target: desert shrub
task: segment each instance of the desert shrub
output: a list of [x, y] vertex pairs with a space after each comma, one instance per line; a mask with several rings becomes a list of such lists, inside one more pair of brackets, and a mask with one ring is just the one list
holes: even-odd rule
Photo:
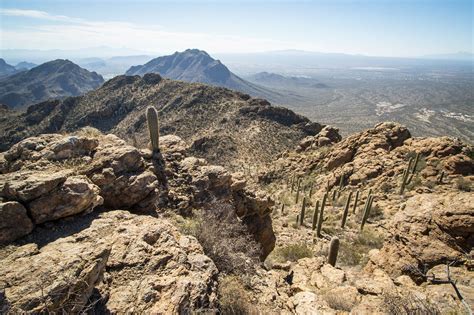
[[342, 296], [335, 294], [325, 294], [324, 296], [324, 300], [328, 303], [329, 307], [333, 309], [334, 310], [338, 310], [348, 312], [350, 312], [354, 305], [350, 300], [343, 296]]
[[377, 248], [381, 248], [384, 240], [382, 236], [375, 231], [369, 228], [367, 228], [358, 234], [355, 243], [363, 245], [368, 247], [371, 249]]
[[392, 189], [392, 187], [389, 183], [385, 182], [383, 182], [380, 186], [380, 190], [385, 193], [389, 193]]
[[249, 298], [249, 294], [245, 289], [244, 285], [238, 277], [234, 276], [224, 276], [219, 279], [218, 291], [219, 305], [220, 310], [221, 314], [238, 315], [243, 314], [258, 314], [257, 310], [253, 306]]
[[289, 261], [293, 262], [306, 257], [312, 257], [313, 255], [312, 250], [304, 244], [291, 244], [286, 246], [275, 249], [273, 255], [276, 259], [278, 261], [284, 262]]
[[377, 204], [373, 204], [371, 208], [370, 214], [369, 217], [372, 218], [382, 218], [383, 216], [383, 212], [382, 208], [378, 205]]
[[418, 187], [418, 186], [422, 185], [422, 181], [420, 177], [419, 176], [415, 176], [409, 184], [407, 184], [407, 190], [412, 190], [414, 188]]
[[461, 191], [470, 192], [471, 190], [471, 183], [469, 180], [465, 179], [462, 177], [461, 177], [456, 180], [456, 188]]
[[189, 231], [194, 235], [202, 246], [205, 254], [213, 260], [220, 272], [227, 274], [233, 273], [242, 275], [252, 273], [257, 265], [261, 251], [260, 247], [248, 232], [246, 226], [236, 217], [234, 209], [231, 205], [223, 203], [214, 203], [207, 209], [196, 215], [196, 221], [189, 226]]
[[93, 138], [98, 138], [104, 134], [99, 130], [93, 127], [87, 126], [78, 130], [75, 134], [78, 136], [83, 136]]
[[342, 265], [353, 266], [360, 265], [364, 261], [364, 257], [366, 253], [365, 248], [357, 244], [349, 244], [346, 242], [342, 242], [339, 249], [338, 260]]
[[383, 305], [389, 314], [398, 314], [402, 315], [406, 314], [409, 315], [413, 314], [428, 315], [436, 315], [441, 313], [437, 305], [433, 303], [428, 300], [422, 299], [415, 294], [411, 292], [407, 292], [403, 293], [399, 292], [388, 292], [383, 294]]
[[383, 237], [370, 228], [367, 228], [362, 231], [353, 239], [341, 242], [338, 259], [343, 265], [354, 266], [358, 265], [362, 266], [366, 264], [368, 260], [368, 252], [372, 249], [377, 248], [381, 248], [383, 244]]
[[436, 185], [436, 183], [435, 182], [431, 180], [427, 180], [425, 183], [425, 186], [430, 189], [434, 189]]

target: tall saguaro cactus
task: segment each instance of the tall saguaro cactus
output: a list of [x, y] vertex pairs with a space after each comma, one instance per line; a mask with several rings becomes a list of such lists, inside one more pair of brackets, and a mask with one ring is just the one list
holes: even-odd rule
[[330, 265], [334, 267], [336, 264], [338, 253], [339, 247], [340, 241], [339, 243], [339, 238], [335, 236], [336, 237], [332, 237], [331, 241], [330, 241], [328, 257], [327, 261]]
[[370, 210], [371, 212], [372, 205], [374, 198], [374, 196], [370, 196], [367, 201], [366, 204], [363, 215], [360, 229], [363, 230], [365, 224], [367, 220], [370, 215]]
[[318, 238], [320, 238], [322, 237], [321, 232], [322, 225], [324, 218], [324, 209], [326, 201], [328, 195], [329, 194], [325, 193], [322, 200], [321, 209], [319, 215], [317, 227], [317, 232], [316, 234]]
[[355, 215], [356, 211], [356, 210], [358, 202], [360, 191], [358, 190], [357, 189], [354, 202], [352, 214], [353, 212]]
[[352, 196], [353, 192], [350, 192], [345, 206], [343, 215], [341, 224], [341, 228], [344, 228], [347, 218], [349, 210], [350, 203]]
[[317, 223], [318, 218], [319, 204], [319, 200], [317, 200], [316, 203], [313, 215], [312, 226], [312, 230], [315, 230]]
[[158, 152], [159, 150], [159, 126], [158, 115], [156, 109], [152, 106], [151, 106], [147, 108], [147, 112], [146, 113], [148, 126], [152, 148], [153, 152]]
[[306, 197], [303, 197], [301, 210], [299, 219], [300, 220], [299, 223], [302, 227], [304, 223], [305, 212], [306, 202]]
[[402, 180], [400, 188], [400, 195], [402, 195], [406, 187], [406, 185], [410, 184], [417, 170], [417, 166], [420, 158], [420, 153], [417, 153], [414, 161], [412, 156], [409, 160], [409, 161], [408, 165], [404, 172], [402, 176]]

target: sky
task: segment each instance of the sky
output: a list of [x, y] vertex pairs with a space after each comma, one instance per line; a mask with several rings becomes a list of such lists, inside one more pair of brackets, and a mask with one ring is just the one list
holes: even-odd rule
[[460, 52], [473, 52], [473, 0], [343, 0], [287, 1], [281, 0], [259, 1], [201, 0], [176, 1], [70, 0], [0, 0], [0, 49], [79, 49], [102, 46], [127, 49], [139, 52], [170, 53], [190, 48], [203, 49], [211, 53], [239, 53], [294, 49], [299, 50], [400, 57], [409, 57]]

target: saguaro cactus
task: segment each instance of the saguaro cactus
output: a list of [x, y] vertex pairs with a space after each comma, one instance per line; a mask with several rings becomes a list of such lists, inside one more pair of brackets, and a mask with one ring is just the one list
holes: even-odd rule
[[341, 223], [341, 228], [344, 228], [347, 218], [349, 209], [350, 202], [353, 192], [350, 192], [345, 206], [343, 215]]
[[285, 204], [283, 203], [282, 202], [281, 211], [281, 215], [284, 215]]
[[300, 218], [299, 216], [300, 221], [300, 225], [303, 225], [304, 223], [305, 212], [306, 202], [306, 197], [303, 197], [302, 205], [300, 213]]
[[344, 189], [343, 188], [344, 180], [344, 174], [342, 174], [340, 178], [339, 189], [340, 190]]
[[438, 184], [442, 184], [443, 183], [444, 173], [445, 175], [444, 171], [442, 171], [439, 176], [437, 180]]
[[322, 237], [321, 232], [322, 225], [324, 218], [324, 209], [327, 197], [328, 196], [326, 192], [323, 197], [323, 199], [321, 205], [321, 209], [319, 215], [317, 227], [317, 237], [320, 238]]
[[365, 206], [364, 213], [362, 219], [361, 226], [361, 230], [363, 230], [365, 224], [370, 214], [371, 209], [374, 198], [374, 196], [370, 196], [367, 201], [366, 204], [366, 208]]
[[400, 194], [404, 194], [403, 193], [406, 187], [406, 185], [410, 184], [417, 170], [417, 166], [420, 158], [420, 153], [417, 153], [414, 162], [413, 161], [413, 157], [409, 159], [409, 163], [402, 176], [402, 180], [400, 188]]
[[319, 200], [317, 200], [316, 203], [313, 215], [312, 226], [312, 230], [315, 230], [317, 223], [318, 218], [319, 204]]
[[152, 106], [151, 106], [147, 108], [147, 112], [146, 113], [148, 126], [150, 137], [153, 152], [158, 152], [159, 150], [159, 126], [158, 115], [156, 109]]
[[296, 205], [297, 204], [299, 200], [300, 186], [301, 183], [299, 179], [298, 178], [297, 187], [295, 201]]
[[356, 192], [353, 208], [353, 211], [351, 212], [355, 213], [356, 211], [357, 206], [360, 192], [358, 189]]
[[340, 242], [338, 237], [334, 236], [335, 237], [332, 237], [330, 242], [329, 249], [328, 257], [327, 261], [330, 265], [334, 267], [336, 264], [338, 254], [339, 246]]

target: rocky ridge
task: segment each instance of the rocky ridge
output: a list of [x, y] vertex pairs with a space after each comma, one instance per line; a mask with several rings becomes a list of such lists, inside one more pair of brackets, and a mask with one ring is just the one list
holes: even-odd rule
[[[272, 164], [256, 173], [229, 172], [224, 167], [212, 165], [203, 158], [192, 156], [193, 146], [178, 136], [168, 135], [160, 138], [160, 154], [134, 147], [114, 135], [104, 135], [90, 128], [68, 135], [48, 134], [23, 140], [0, 155], [1, 216], [11, 218], [0, 225], [0, 235], [5, 243], [17, 239], [0, 250], [0, 309], [31, 311], [74, 311], [79, 310], [178, 313], [212, 310], [223, 306], [219, 288], [222, 274], [196, 239], [177, 229], [176, 214], [187, 217], [197, 209], [207, 210], [216, 201], [228, 203], [262, 249], [263, 266], [257, 266], [244, 287], [249, 305], [262, 312], [287, 314], [338, 313], [462, 312], [474, 302], [472, 262], [474, 201], [470, 188], [473, 180], [472, 146], [451, 138], [413, 138], [405, 127], [395, 123], [384, 123], [342, 140], [335, 129], [326, 126], [315, 136], [303, 137], [294, 150], [282, 153]], [[321, 238], [317, 236], [311, 226], [315, 205], [328, 192]], [[414, 157], [420, 154], [411, 183], [400, 193], [400, 181], [409, 159]], [[337, 262], [334, 267], [326, 262], [329, 240], [337, 235], [341, 243]], [[351, 202], [346, 227], [341, 227], [342, 213], [348, 193], [360, 191], [358, 206]], [[359, 221], [370, 190], [375, 201], [362, 232]], [[433, 281], [446, 279], [446, 263], [450, 263], [450, 274], [465, 301], [463, 306], [451, 284]], [[304, 201], [306, 208], [303, 224], [295, 223]], [[63, 262], [52, 269], [44, 269], [51, 262]], [[244, 306], [237, 290], [231, 293]], [[41, 277], [48, 279], [39, 284]]]
[[113, 133], [124, 139], [129, 143], [141, 148], [147, 148], [148, 138], [145, 115], [145, 108], [152, 103], [159, 112], [160, 126], [160, 133], [164, 135], [173, 134], [179, 136], [189, 144], [192, 155], [205, 159], [213, 164], [225, 166], [233, 171], [244, 171], [243, 164], [255, 167], [271, 161], [274, 156], [286, 150], [293, 149], [295, 144], [307, 136], [315, 136], [323, 127], [287, 109], [273, 106], [265, 100], [252, 98], [248, 95], [225, 89], [194, 83], [188, 83], [164, 79], [156, 74], [147, 74], [142, 77], [136, 76], [119, 76], [106, 82], [102, 87], [81, 97], [69, 98], [62, 101], [49, 101], [31, 106], [25, 113], [3, 110], [0, 119], [0, 150], [6, 150], [12, 145], [28, 137], [46, 133], [71, 132], [86, 126], [91, 126], [105, 133]]
[[[294, 152], [285, 153], [267, 169], [259, 173], [259, 181], [278, 203], [272, 217], [277, 240], [276, 247], [266, 262], [276, 286], [271, 290], [280, 293], [273, 302], [269, 297], [267, 304], [299, 314], [319, 312], [382, 313], [398, 313], [408, 309], [418, 311], [462, 312], [466, 309], [449, 283], [439, 284], [432, 282], [433, 278], [447, 280], [446, 264], [450, 263], [451, 277], [458, 281], [457, 286], [468, 306], [474, 305], [474, 293], [471, 288], [474, 281], [472, 270], [474, 236], [474, 198], [469, 191], [473, 180], [473, 147], [453, 138], [413, 138], [405, 127], [395, 123], [382, 123], [369, 130], [356, 134], [329, 146], [318, 146], [316, 139], [304, 139]], [[325, 192], [328, 192], [321, 239], [312, 228], [312, 222], [316, 201], [321, 202]], [[413, 180], [400, 195], [400, 183], [403, 171], [407, 168], [409, 157], [415, 157], [416, 153], [421, 155]], [[326, 263], [329, 241], [332, 236], [338, 236], [341, 241], [338, 262], [334, 268]], [[361, 217], [370, 189], [375, 203], [363, 231], [360, 227]], [[341, 228], [342, 213], [350, 191], [353, 195], [346, 226]], [[295, 222], [305, 201], [306, 213], [303, 226]], [[356, 191], [360, 192], [356, 209], [353, 202]], [[291, 275], [291, 283], [280, 280]], [[301, 187], [296, 202], [297, 186]], [[297, 257], [289, 256], [288, 251]]]

